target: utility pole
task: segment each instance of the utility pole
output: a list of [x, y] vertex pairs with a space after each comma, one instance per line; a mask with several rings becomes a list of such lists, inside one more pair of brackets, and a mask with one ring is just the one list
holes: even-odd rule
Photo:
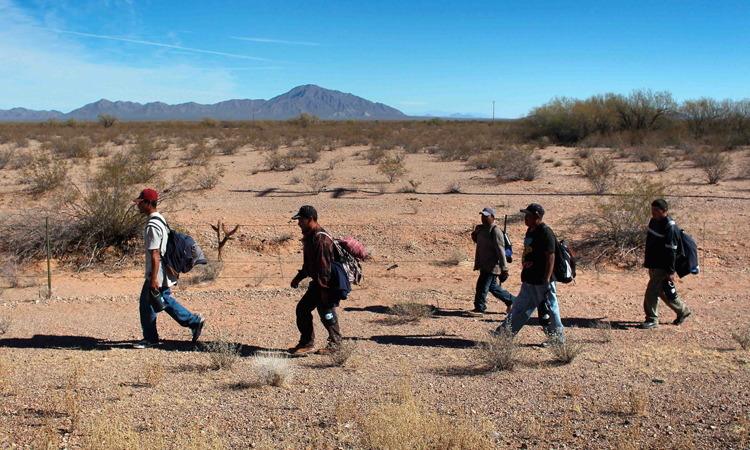
[[85, 109], [84, 114], [85, 119], [84, 122], [87, 123], [87, 112]]
[[253, 106], [252, 109], [252, 120], [254, 123], [254, 118], [255, 106]]
[[494, 126], [495, 118], [495, 101], [492, 101], [493, 106], [492, 119], [492, 123]]

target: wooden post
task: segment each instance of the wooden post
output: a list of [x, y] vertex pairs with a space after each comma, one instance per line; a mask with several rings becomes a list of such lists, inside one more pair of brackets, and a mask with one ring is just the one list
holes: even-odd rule
[[[222, 250], [227, 241], [233, 239], [231, 236], [237, 232], [239, 228], [239, 223], [232, 231], [227, 231], [226, 226], [220, 219], [215, 226], [211, 225], [212, 229], [216, 232], [217, 236], [218, 248], [218, 256], [217, 260], [220, 261], [222, 260]], [[224, 238], [221, 237], [221, 232], [225, 233], [224, 234]]]
[[46, 233], [46, 245], [47, 261], [48, 289], [47, 294], [47, 298], [51, 298], [51, 262], [50, 264], [51, 256], [50, 246], [49, 223], [49, 217], [46, 217], [45, 223]]

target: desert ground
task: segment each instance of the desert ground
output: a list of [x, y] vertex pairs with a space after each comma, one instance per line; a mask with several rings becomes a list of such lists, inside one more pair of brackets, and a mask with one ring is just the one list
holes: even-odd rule
[[[535, 318], [517, 335], [518, 361], [511, 370], [490, 370], [478, 346], [505, 317], [505, 307], [490, 297], [488, 315], [477, 319], [462, 314], [471, 308], [476, 277], [470, 233], [485, 205], [495, 207], [499, 219], [508, 214], [508, 232], [518, 256], [525, 229], [518, 211], [533, 201], [545, 206], [545, 220], [560, 237], [574, 243], [586, 236], [586, 218], [606, 196], [596, 196], [576, 165], [576, 149], [550, 146], [535, 151], [543, 172], [532, 181], [499, 182], [490, 170], [477, 170], [461, 161], [442, 161], [427, 152], [403, 153], [404, 177], [393, 184], [362, 156], [366, 146], [350, 146], [323, 151], [319, 160], [290, 171], [265, 170], [266, 152], [243, 148], [235, 154], [213, 157], [226, 171], [213, 189], [180, 192], [164, 209], [166, 218], [195, 237], [212, 260], [217, 256], [217, 236], [210, 226], [220, 221], [238, 231], [223, 249], [221, 273], [207, 282], [187, 273], [174, 290], [176, 300], [208, 321], [198, 345], [190, 343], [190, 332], [162, 313], [157, 321], [163, 342], [158, 348], [134, 350], [132, 343], [141, 339], [137, 302], [143, 278], [143, 255], [115, 264], [95, 264], [81, 270], [52, 261], [52, 292], [48, 299], [45, 260], [25, 263], [17, 267], [19, 283], [0, 292], [0, 448], [262, 448], [325, 449], [388, 448], [386, 442], [399, 442], [390, 448], [613, 448], [738, 449], [750, 446], [750, 355], [732, 336], [750, 325], [748, 257], [750, 183], [730, 177], [712, 186], [690, 161], [678, 158], [667, 172], [657, 172], [652, 163], [623, 158], [607, 148], [596, 151], [613, 155], [624, 188], [646, 177], [665, 183], [673, 217], [698, 242], [702, 273], [679, 280], [676, 288], [693, 313], [682, 326], [672, 326], [674, 315], [662, 302], [657, 330], [639, 330], [647, 271], [613, 262], [580, 265], [575, 283], [557, 285], [561, 314], [569, 342], [578, 343], [580, 352], [566, 364], [540, 345], [546, 340]], [[363, 264], [365, 279], [338, 308], [341, 325], [351, 355], [344, 361], [321, 355], [290, 359], [278, 358], [298, 340], [293, 309], [305, 290], [288, 287], [302, 260], [299, 228], [289, 219], [304, 203], [316, 206], [322, 226], [337, 237], [353, 236], [363, 242], [370, 256]], [[49, 202], [52, 195], [32, 196], [21, 182], [22, 170], [0, 169], [0, 208], [5, 215]], [[405, 302], [434, 306], [430, 317], [398, 320], [388, 308]], [[505, 288], [515, 295], [520, 287], [520, 263], [514, 261]], [[332, 176], [319, 192], [308, 182], [316, 171], [331, 168]], [[240, 357], [217, 368], [221, 352], [212, 352], [227, 343]], [[748, 149], [730, 153], [735, 171], [748, 165]], [[71, 177], [80, 179], [104, 157], [96, 157], [87, 165], [75, 165]], [[270, 381], [264, 375], [265, 364], [277, 364], [284, 378]], [[161, 163], [164, 175], [180, 171], [176, 155]], [[325, 346], [325, 332], [315, 316], [318, 346]], [[417, 183], [415, 192], [403, 192], [408, 179]]]

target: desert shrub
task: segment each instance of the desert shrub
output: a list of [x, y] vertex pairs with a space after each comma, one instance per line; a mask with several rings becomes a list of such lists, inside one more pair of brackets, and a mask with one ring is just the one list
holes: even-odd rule
[[333, 174], [332, 170], [316, 170], [307, 176], [306, 180], [313, 193], [316, 195], [323, 191], [329, 184], [332, 178]]
[[319, 148], [307, 146], [307, 147], [293, 149], [288, 152], [288, 156], [304, 162], [310, 164], [317, 162], [320, 158], [321, 154], [321, 150]]
[[424, 405], [414, 394], [410, 385], [402, 385], [396, 393], [383, 398], [361, 421], [361, 444], [363, 448], [375, 450], [385, 449], [394, 450], [434, 449], [471, 450], [482, 450], [494, 448], [488, 433], [478, 427], [464, 416], [456, 418], [439, 415], [434, 409]]
[[581, 165], [581, 167], [587, 180], [592, 186], [597, 194], [600, 195], [613, 188], [617, 180], [617, 172], [614, 161], [610, 157], [606, 156], [596, 156], [589, 159]]
[[585, 348], [584, 342], [577, 337], [573, 332], [574, 327], [569, 327], [565, 337], [558, 334], [550, 334], [548, 337], [548, 348], [554, 360], [563, 364], [568, 364], [573, 361], [576, 357], [582, 353]]
[[478, 358], [481, 361], [491, 370], [496, 371], [510, 370], [514, 368], [519, 356], [519, 348], [515, 342], [512, 332], [509, 326], [501, 327], [499, 332], [493, 333], [487, 341], [479, 343], [476, 347]]
[[235, 138], [233, 139], [224, 139], [218, 142], [217, 146], [220, 152], [224, 155], [234, 155], [238, 153], [240, 148], [242, 148], [245, 144], [244, 140], [240, 138]]
[[209, 190], [215, 188], [218, 184], [223, 176], [224, 176], [225, 170], [222, 166], [216, 164], [212, 165], [205, 165], [190, 173], [190, 180], [196, 190]]
[[635, 161], [640, 162], [649, 162], [653, 160], [655, 154], [657, 149], [652, 147], [646, 146], [636, 146], [631, 149], [631, 156]]
[[67, 177], [68, 165], [63, 161], [53, 161], [49, 156], [42, 155], [28, 167], [24, 171], [24, 181], [30, 185], [30, 189], [32, 193], [39, 194], [54, 190], [62, 186], [65, 182]]
[[644, 245], [651, 213], [650, 204], [655, 199], [664, 197], [664, 185], [650, 180], [646, 176], [632, 181], [630, 185], [619, 190], [609, 199], [597, 202], [592, 211], [587, 211], [575, 220], [576, 225], [582, 226], [586, 237], [578, 243], [579, 250], [577, 254], [582, 263], [592, 262], [597, 263], [603, 259], [614, 260], [634, 265], [638, 263]]
[[0, 276], [6, 283], [9, 288], [15, 288], [20, 286], [21, 282], [19, 271], [18, 262], [14, 256], [10, 255], [11, 256], [3, 256], [0, 260]]
[[646, 408], [649, 401], [648, 393], [644, 390], [632, 386], [627, 399], [623, 399], [620, 395], [614, 401], [613, 408], [616, 413], [624, 414], [628, 415], [641, 416], [645, 415]]
[[273, 151], [266, 155], [265, 160], [267, 169], [273, 171], [286, 171], [293, 170], [297, 167], [298, 163], [297, 159], [287, 155], [282, 154], [276, 151]]
[[6, 167], [11, 170], [23, 169], [29, 166], [34, 163], [36, 159], [32, 153], [28, 151], [22, 152], [16, 152], [15, 154], [8, 163]]
[[92, 150], [94, 146], [91, 140], [85, 136], [80, 136], [66, 139], [64, 138], [55, 139], [52, 144], [54, 152], [58, 155], [65, 158], [85, 158], [87, 159], [92, 157]]
[[98, 115], [99, 122], [103, 125], [104, 128], [108, 128], [112, 126], [119, 120], [118, 116], [111, 114], [103, 114], [103, 113]]
[[602, 320], [598, 320], [595, 324], [595, 328], [599, 334], [600, 338], [603, 343], [608, 343], [612, 341], [612, 326], [610, 321]]
[[4, 168], [12, 159], [13, 153], [10, 149], [5, 149], [1, 151], [0, 152], [0, 170]]
[[559, 167], [563, 165], [564, 163], [562, 161], [556, 160], [553, 165], [553, 167]]
[[409, 302], [405, 302], [403, 303], [397, 303], [389, 308], [389, 312], [393, 317], [390, 321], [399, 323], [416, 322], [420, 321], [422, 319], [432, 317], [435, 311], [435, 307], [431, 305]]
[[462, 186], [460, 182], [452, 182], [445, 188], [445, 193], [450, 194], [458, 194], [462, 192]]
[[750, 350], [750, 327], [745, 327], [740, 329], [734, 330], [731, 333], [732, 338], [738, 343], [743, 350]]
[[495, 151], [494, 156], [496, 159], [494, 169], [494, 173], [498, 178], [513, 181], [532, 181], [538, 177], [541, 173], [541, 168], [538, 160], [534, 159], [534, 150], [528, 147], [522, 148], [513, 147]]
[[423, 182], [412, 179], [408, 180], [408, 185], [400, 189], [400, 192], [407, 193], [416, 193], [418, 188], [422, 183]]
[[205, 141], [202, 140], [198, 143], [190, 145], [180, 159], [181, 163], [186, 166], [204, 166], [209, 163], [210, 158], [215, 154], [215, 149], [207, 145]]
[[4, 316], [0, 317], [0, 335], [6, 334], [8, 331], [12, 323], [12, 317], [10, 316]]
[[198, 285], [216, 281], [219, 277], [223, 269], [223, 264], [218, 261], [210, 261], [206, 264], [202, 265], [198, 265], [191, 271], [189, 275], [183, 275], [180, 280], [181, 285], [186, 286]]
[[380, 163], [383, 160], [388, 157], [388, 150], [380, 147], [375, 146], [371, 146], [371, 147], [367, 149], [364, 156], [368, 163], [372, 165]]
[[586, 159], [590, 157], [592, 153], [592, 151], [590, 147], [582, 146], [578, 146], [575, 152], [576, 156], [580, 157], [578, 158]]
[[731, 167], [731, 160], [728, 155], [723, 154], [716, 152], [703, 152], [693, 156], [693, 161], [696, 166], [704, 170], [708, 179], [709, 184], [716, 184], [728, 175]]
[[378, 167], [378, 171], [383, 174], [388, 178], [391, 183], [393, 183], [404, 176], [407, 171], [404, 166], [402, 162], [397, 161], [396, 159], [386, 158], [380, 162]]
[[314, 124], [318, 123], [321, 119], [317, 116], [306, 112], [304, 112], [297, 116], [292, 118], [288, 120], [289, 124], [300, 126], [306, 128]]
[[231, 337], [223, 332], [217, 331], [212, 340], [202, 344], [203, 351], [206, 352], [211, 367], [217, 370], [226, 369], [231, 369], [234, 364], [239, 360], [240, 355], [239, 351], [240, 345], [231, 341]]
[[672, 165], [672, 161], [663, 150], [659, 149], [653, 153], [651, 160], [654, 164], [658, 172], [664, 172], [668, 170]]
[[343, 366], [351, 357], [356, 351], [358, 347], [357, 342], [352, 340], [346, 340], [341, 342], [333, 348], [333, 352], [328, 355], [332, 366], [339, 367]]
[[260, 385], [267, 385], [279, 387], [289, 388], [289, 384], [293, 378], [294, 370], [289, 358], [277, 353], [265, 355], [261, 354], [254, 356], [252, 362], [253, 371], [255, 376], [258, 380]]
[[94, 178], [95, 183], [102, 184], [110, 184], [112, 180], [117, 180], [126, 185], [130, 185], [146, 183], [152, 179], [158, 171], [157, 167], [153, 163], [146, 154], [136, 152], [132, 152], [127, 154], [121, 153], [115, 154], [112, 158], [101, 165], [100, 169]]
[[208, 127], [219, 127], [222, 123], [218, 120], [209, 116], [206, 116], [202, 119], [201, 124]]

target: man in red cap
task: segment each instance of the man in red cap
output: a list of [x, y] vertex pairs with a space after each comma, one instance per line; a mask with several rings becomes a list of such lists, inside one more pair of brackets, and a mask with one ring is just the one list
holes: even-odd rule
[[140, 296], [140, 317], [144, 339], [134, 344], [134, 348], [146, 348], [158, 346], [159, 340], [156, 324], [157, 314], [148, 297], [152, 295], [162, 298], [164, 309], [179, 325], [192, 329], [192, 341], [196, 342], [200, 336], [205, 323], [205, 319], [190, 312], [170, 296], [170, 288], [177, 283], [177, 276], [165, 271], [161, 258], [166, 251], [169, 231], [166, 221], [162, 215], [157, 211], [158, 196], [157, 192], [151, 189], [144, 189], [138, 197], [133, 200], [142, 214], [148, 217], [144, 235], [146, 261], [145, 274], [145, 281]]

